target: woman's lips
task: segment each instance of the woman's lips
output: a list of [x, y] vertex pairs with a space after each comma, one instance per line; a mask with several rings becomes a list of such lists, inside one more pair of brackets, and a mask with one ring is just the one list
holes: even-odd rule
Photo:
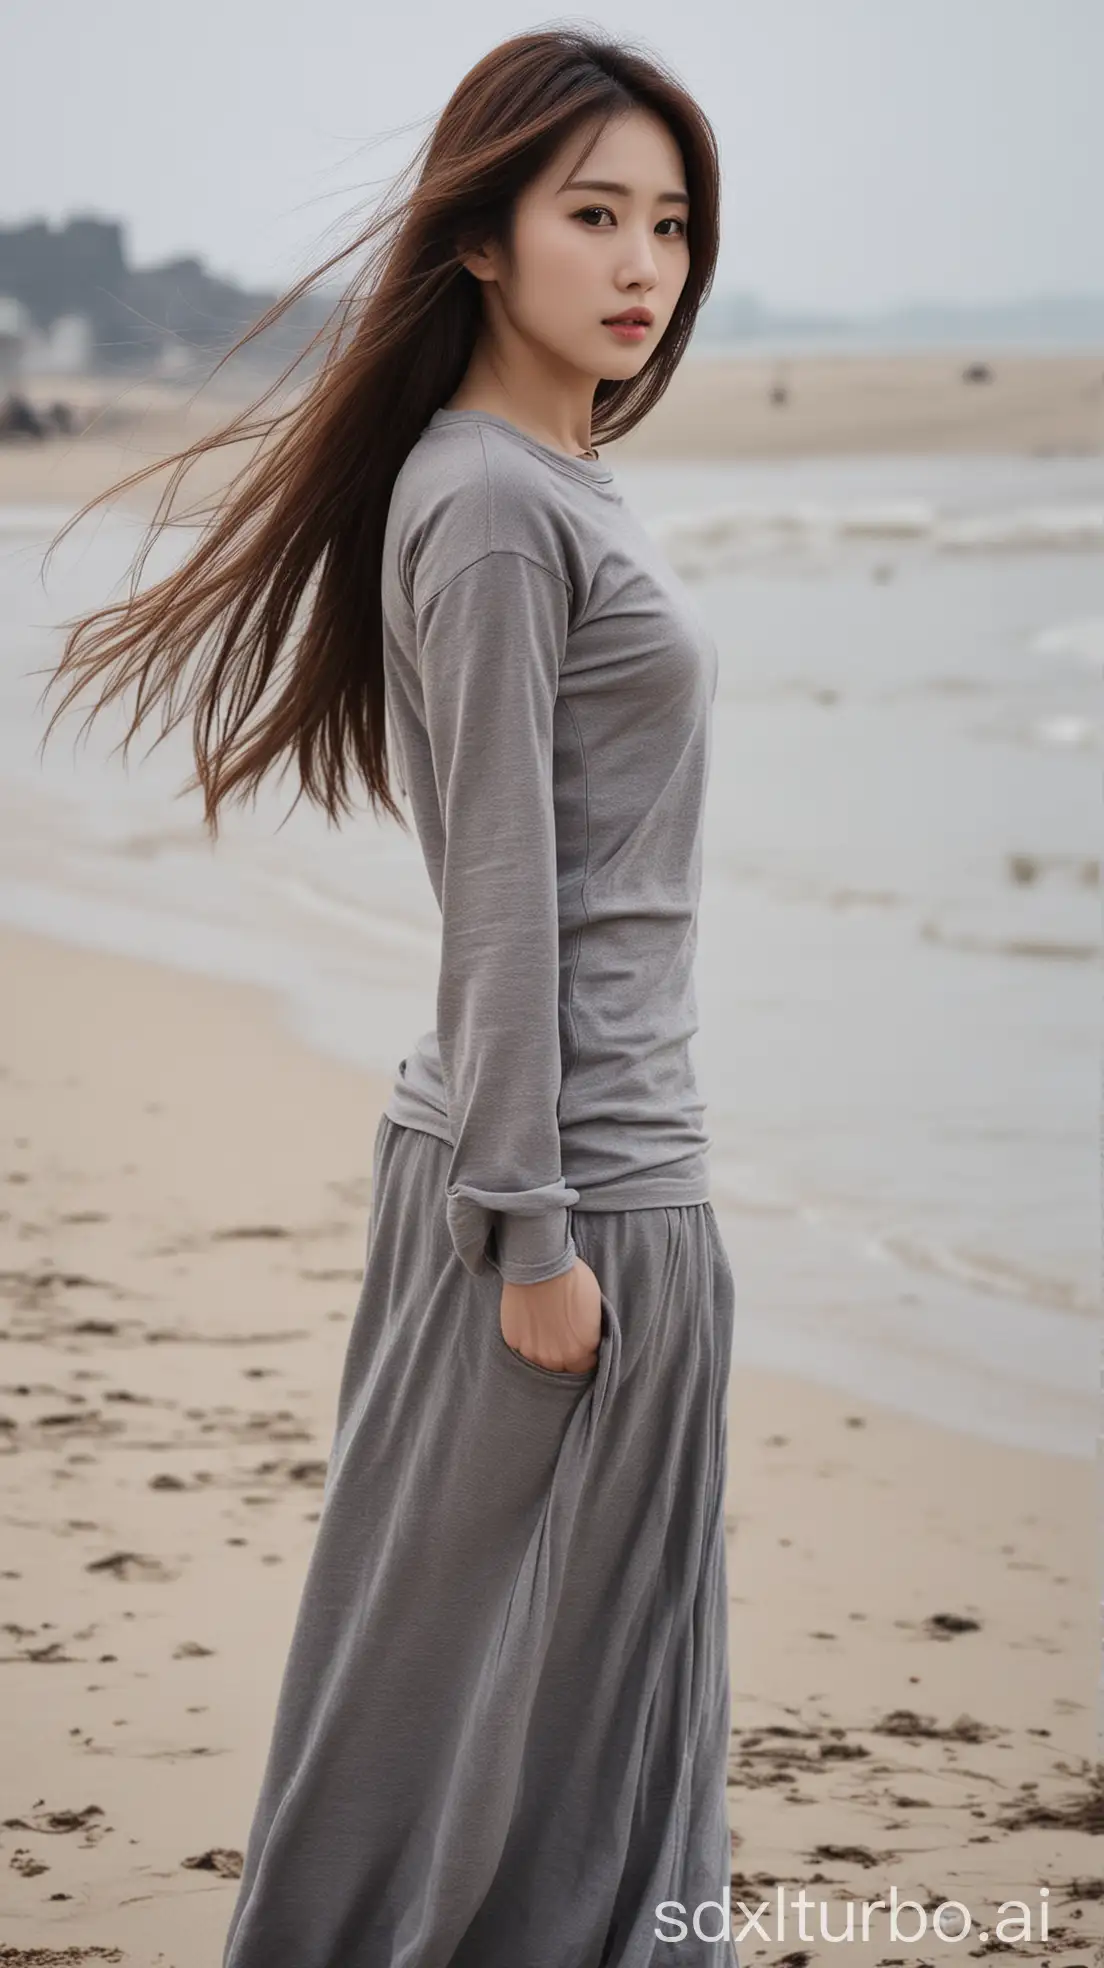
[[643, 339], [648, 331], [648, 325], [641, 321], [632, 321], [610, 320], [603, 324], [619, 338], [625, 341], [637, 342]]

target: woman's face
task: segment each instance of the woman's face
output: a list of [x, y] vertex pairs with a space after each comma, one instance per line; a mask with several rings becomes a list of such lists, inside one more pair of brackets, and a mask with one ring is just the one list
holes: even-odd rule
[[[595, 380], [630, 380], [646, 364], [667, 328], [689, 271], [688, 194], [680, 149], [667, 126], [649, 111], [636, 109], [605, 125], [583, 164], [577, 162], [586, 140], [577, 132], [516, 201], [512, 264], [495, 244], [466, 260], [471, 271], [487, 282], [492, 321], [499, 308], [515, 333], [559, 362]], [[629, 332], [609, 326], [610, 318], [637, 310], [650, 317]]]

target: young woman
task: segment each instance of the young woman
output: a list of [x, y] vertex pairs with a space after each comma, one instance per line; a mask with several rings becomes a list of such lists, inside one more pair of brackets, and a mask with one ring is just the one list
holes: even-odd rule
[[306, 396], [267, 421], [241, 419], [209, 443], [260, 433], [261, 451], [176, 573], [73, 629], [60, 668], [69, 698], [94, 683], [98, 705], [136, 685], [133, 731], [159, 702], [165, 728], [193, 710], [197, 776], [209, 817], [290, 761], [306, 794], [338, 818], [354, 778], [398, 818], [387, 772], [389, 737], [443, 917], [437, 1021], [402, 1061], [376, 1137], [368, 1262], [344, 1366], [324, 1500], [226, 1947], [224, 1968], [626, 1968], [736, 1960], [725, 1921], [731, 1852], [725, 1800], [729, 1713], [723, 1490], [734, 1283], [709, 1196], [707, 1131], [687, 1049], [697, 1024], [693, 967], [717, 652], [685, 592], [627, 506], [594, 441], [626, 433], [661, 396], [683, 352], [716, 263], [719, 181], [714, 136], [694, 100], [650, 57], [572, 30], [512, 38], [463, 78], [421, 155], [415, 189], [385, 221], [376, 255]]

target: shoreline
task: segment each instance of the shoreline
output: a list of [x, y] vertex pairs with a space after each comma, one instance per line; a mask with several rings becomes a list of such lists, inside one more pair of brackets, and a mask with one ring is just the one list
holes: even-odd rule
[[[3, 1849], [8, 1886], [0, 1936], [13, 1946], [113, 1946], [132, 1968], [197, 1968], [213, 1959], [235, 1889], [216, 1854], [241, 1852], [315, 1523], [347, 1326], [361, 1275], [370, 1199], [370, 1144], [389, 1081], [317, 1054], [291, 1033], [272, 993], [7, 930], [0, 932], [5, 1090], [0, 1447], [5, 1491]], [[732, 1619], [734, 1898], [819, 1881], [826, 1898], [958, 1898], [977, 1915], [1048, 1882], [1053, 1899], [1051, 1962], [1084, 1961], [1100, 1905], [1073, 1887], [1094, 1877], [1095, 1619], [1096, 1472], [1092, 1463], [986, 1444], [787, 1376], [739, 1367], [731, 1380], [727, 1521]], [[862, 1968], [884, 1957], [885, 1936], [848, 1950]]]
[[[129, 799], [133, 790], [121, 780], [75, 775], [71, 785], [76, 804], [67, 818], [65, 801], [70, 796], [62, 771], [38, 782], [24, 771], [18, 750], [7, 792], [10, 813], [6, 920], [10, 925], [72, 944], [170, 964], [185, 972], [247, 983], [280, 979], [272, 987], [292, 1028], [331, 1058], [337, 1051], [354, 1063], [389, 1071], [410, 1038], [402, 989], [414, 979], [414, 959], [389, 963], [387, 935], [395, 946], [420, 937], [426, 950], [436, 922], [430, 910], [408, 918], [391, 889], [380, 913], [345, 871], [330, 886], [324, 880], [305, 922], [290, 897], [322, 865], [321, 858], [301, 857], [277, 898], [278, 885], [261, 865], [269, 849], [250, 842], [247, 852], [257, 856], [254, 868], [220, 856], [224, 877], [207, 882], [195, 821], [170, 803], [171, 788], [153, 773], [147, 781], [150, 799]], [[881, 1280], [872, 1270], [858, 1235], [818, 1225], [816, 1188], [807, 1210], [800, 1191], [783, 1187], [774, 1230], [758, 1210], [756, 1184], [744, 1182], [740, 1157], [715, 1159], [719, 1200], [732, 1240], [741, 1240], [750, 1261], [749, 1275], [759, 1305], [770, 1304], [773, 1280], [785, 1293], [787, 1252], [801, 1245], [794, 1268], [814, 1278], [845, 1259], [852, 1266], [836, 1283], [850, 1311], [833, 1325], [807, 1304], [805, 1327], [764, 1317], [747, 1350], [757, 1362], [782, 1373], [806, 1372], [821, 1384], [853, 1391], [906, 1413], [926, 1415], [976, 1435], [1084, 1456], [1092, 1453], [1093, 1422], [1087, 1390], [1095, 1366], [1087, 1362], [1096, 1337], [1084, 1315], [1085, 1291], [1066, 1316], [1060, 1298], [1033, 1313], [1030, 1302], [1021, 1315], [998, 1298], [962, 1308], [968, 1320], [977, 1308], [986, 1335], [985, 1359], [1012, 1361], [1014, 1372], [1004, 1380], [983, 1366], [984, 1383], [955, 1341], [954, 1285], [940, 1272], [938, 1247], [900, 1268], [898, 1305], [915, 1290], [924, 1338], [914, 1354], [899, 1310], [891, 1322], [884, 1319]], [[901, 528], [918, 526], [916, 511], [925, 505], [924, 461], [915, 460], [909, 496], [874, 498], [852, 495], [849, 526], [864, 514], [874, 536], [889, 526], [884, 549], [888, 561], [901, 561], [916, 549], [911, 573], [922, 574], [938, 529], [901, 538]], [[968, 496], [967, 532], [980, 497], [999, 519], [1001, 499], [987, 490], [994, 476], [1006, 495], [1009, 483], [1034, 484], [1043, 467], [1013, 464], [1000, 479], [997, 460], [984, 467], [979, 495], [974, 471], [934, 456], [929, 462], [932, 484], [945, 489], [931, 494], [940, 515], [953, 515]], [[699, 539], [692, 509], [674, 529], [668, 549], [676, 554], [680, 540], [693, 556], [734, 551], [730, 536], [714, 541], [716, 514], [724, 505], [706, 506]], [[775, 501], [786, 514], [791, 533], [796, 520], [811, 517], [813, 538], [829, 508], [796, 482], [790, 494]], [[333, 943], [316, 967], [327, 986], [305, 976], [297, 958], [296, 935], [328, 933]], [[362, 964], [351, 932], [343, 945], [340, 919], [344, 910], [354, 928], [364, 902], [369, 916], [386, 918], [387, 936], [375, 944], [361, 923]], [[135, 391], [135, 412], [162, 414], [176, 397], [165, 385]], [[1049, 538], [1055, 515], [1065, 512], [1061, 488], [1039, 497], [1040, 534]], [[644, 467], [677, 490], [710, 467]], [[13, 581], [10, 619], [31, 618], [36, 599]], [[188, 905], [166, 910], [156, 880], [161, 867], [171, 891], [178, 878]], [[1065, 475], [1061, 484], [1085, 485], [1093, 497], [1099, 480], [1099, 466]], [[926, 1254], [935, 1258], [931, 1303], [921, 1303], [927, 1285], [919, 1275]], [[806, 744], [799, 704], [805, 681], [795, 692], [792, 737]], [[54, 762], [64, 767], [65, 731], [54, 741]], [[1020, 519], [1032, 517], [1031, 494], [1022, 490]], [[374, 1015], [366, 1021], [359, 1016], [366, 989]], [[816, 570], [817, 553], [811, 548], [801, 572]], [[12, 534], [14, 557], [25, 549], [21, 535]], [[781, 982], [767, 974], [763, 998]], [[876, 1170], [867, 1170], [874, 1183], [858, 1196], [876, 1193]], [[126, 542], [114, 542], [110, 570]], [[837, 693], [809, 691], [812, 702]], [[779, 458], [777, 469], [790, 475], [789, 461]], [[914, 1370], [903, 1375], [902, 1362], [912, 1359]], [[419, 1028], [433, 1019], [429, 1004]], [[767, 492], [759, 502], [768, 509], [773, 495]], [[1061, 689], [1059, 658], [1053, 686]], [[850, 359], [857, 380], [862, 364]]]
[[[103, 898], [80, 904], [71, 892], [27, 884], [27, 894], [37, 902], [0, 915], [0, 949], [5, 938], [25, 939], [110, 962], [143, 967], [204, 987], [255, 995], [264, 1017], [291, 1043], [331, 1070], [347, 1071], [361, 1078], [381, 1109], [393, 1085], [392, 1072], [359, 1057], [322, 1022], [317, 1005], [292, 978], [261, 978], [259, 953], [214, 929], [197, 945], [194, 925], [185, 917], [166, 916], [151, 939], [148, 915], [134, 904], [116, 903], [111, 908], [112, 934], [90, 927], [103, 914]], [[1087, 1432], [1082, 1414], [1060, 1428], [1055, 1418], [1069, 1397], [1047, 1390], [1052, 1414], [1048, 1426], [1025, 1430], [999, 1408], [994, 1413], [964, 1406], [916, 1389], [895, 1393], [910, 1357], [897, 1338], [885, 1335], [875, 1351], [876, 1366], [856, 1367], [863, 1351], [856, 1337], [812, 1361], [806, 1370], [794, 1363], [801, 1342], [792, 1333], [784, 1350], [764, 1357], [759, 1342], [741, 1357], [738, 1337], [733, 1370], [758, 1373], [824, 1392], [834, 1400], [874, 1406], [886, 1416], [977, 1445], [1040, 1454], [1088, 1468], [1098, 1455], [1098, 1435]], [[716, 1179], [713, 1192], [723, 1234], [729, 1242], [742, 1237], [740, 1286], [769, 1296], [772, 1260], [779, 1250], [750, 1215], [726, 1211]], [[947, 1371], [928, 1367], [928, 1379], [943, 1388]], [[832, 1249], [823, 1244], [818, 1258], [831, 1266]]]
[[[705, 348], [681, 364], [664, 396], [639, 427], [607, 450], [613, 460], [704, 462], [887, 455], [1094, 456], [1104, 452], [1104, 351], [1043, 354], [979, 347], [893, 353], [724, 353]], [[103, 377], [29, 377], [20, 386], [33, 401], [63, 398], [94, 421], [75, 438], [0, 445], [0, 505], [77, 508], [128, 473], [208, 435], [263, 388], [262, 383], [183, 388], [153, 379]], [[189, 497], [214, 498], [250, 454], [240, 443], [225, 455], [206, 456], [188, 478]], [[163, 475], [120, 496], [123, 507], [149, 518], [165, 480]], [[981, 365], [988, 378], [970, 383], [964, 376]]]

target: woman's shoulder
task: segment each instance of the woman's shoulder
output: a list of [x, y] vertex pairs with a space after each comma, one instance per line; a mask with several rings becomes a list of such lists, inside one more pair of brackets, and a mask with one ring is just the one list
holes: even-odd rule
[[393, 534], [408, 594], [428, 595], [470, 564], [492, 553], [516, 552], [566, 579], [566, 552], [562, 496], [554, 473], [524, 445], [486, 420], [459, 418], [426, 425], [399, 472], [392, 500]]

